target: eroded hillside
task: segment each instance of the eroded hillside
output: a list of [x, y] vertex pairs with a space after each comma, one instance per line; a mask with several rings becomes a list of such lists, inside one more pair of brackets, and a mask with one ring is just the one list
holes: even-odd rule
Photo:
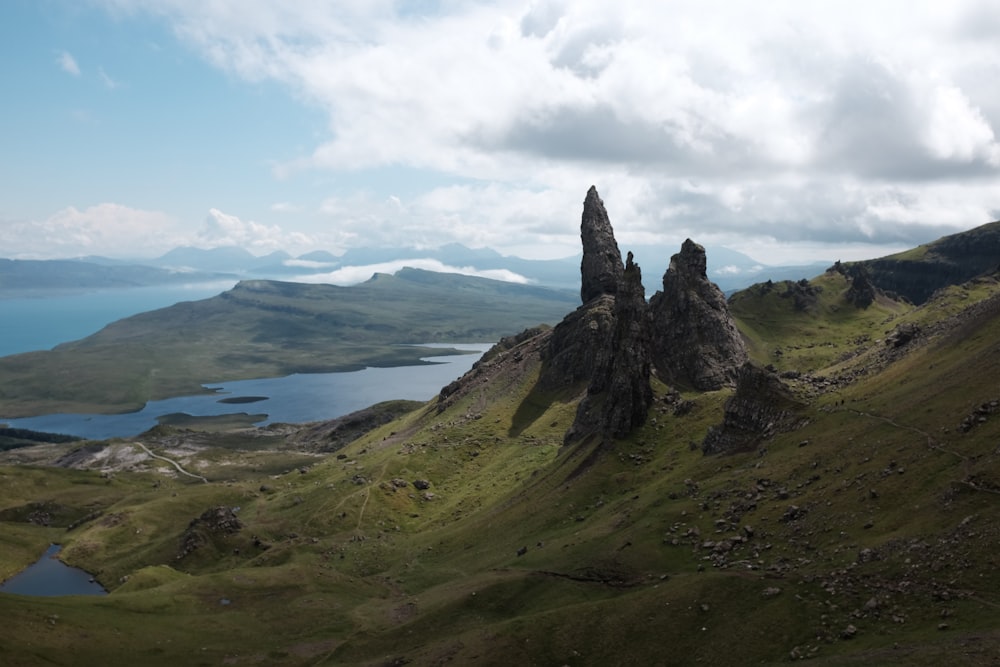
[[[658, 323], [635, 297], [638, 269], [612, 253], [612, 262], [583, 263], [584, 303], [560, 324], [504, 339], [471, 370], [432, 401], [341, 446], [329, 444], [338, 428], [319, 425], [216, 434], [161, 429], [142, 436], [141, 443], [210, 482], [184, 476], [163, 460], [140, 456], [138, 442], [91, 443], [76, 451], [75, 470], [35, 466], [2, 469], [3, 573], [30, 562], [49, 539], [65, 543], [65, 559], [90, 569], [113, 593], [105, 598], [0, 598], [10, 637], [0, 649], [5, 664], [90, 664], [114, 653], [147, 664], [272, 664], [287, 665], [484, 664], [782, 664], [803, 658], [822, 665], [991, 665], [1000, 657], [998, 402], [1000, 285], [992, 275], [945, 289], [919, 308], [879, 294], [865, 308], [848, 296], [852, 279], [835, 271], [806, 282], [762, 285], [733, 297], [718, 325], [735, 322], [746, 354], [724, 354], [721, 381], [708, 388], [656, 350]], [[599, 222], [598, 253], [609, 253], [608, 231], [589, 195], [583, 219]], [[690, 349], [720, 334], [684, 321]], [[699, 265], [696, 248], [682, 249], [673, 264]], [[713, 438], [728, 426], [738, 437], [720, 451]], [[65, 444], [36, 454], [36, 464], [67, 453]], [[129, 466], [105, 464], [113, 452], [135, 455]], [[689, 300], [709, 288], [701, 286], [677, 291]]]

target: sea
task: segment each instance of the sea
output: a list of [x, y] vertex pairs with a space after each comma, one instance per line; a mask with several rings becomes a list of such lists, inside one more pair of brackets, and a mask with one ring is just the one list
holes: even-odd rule
[[[18, 428], [97, 439], [133, 437], [155, 426], [161, 417], [174, 414], [205, 416], [250, 413], [258, 426], [276, 422], [299, 423], [332, 419], [381, 401], [395, 399], [430, 400], [440, 389], [469, 370], [490, 344], [425, 345], [415, 340], [422, 347], [454, 348], [467, 352], [459, 355], [428, 355], [424, 364], [389, 368], [371, 368], [350, 372], [293, 375], [204, 385], [208, 393], [149, 402], [141, 411], [112, 415], [90, 414], [54, 414], [6, 420], [0, 412], [0, 424]], [[228, 289], [235, 283], [198, 284], [185, 286], [123, 288], [39, 297], [0, 298], [0, 356], [43, 350], [90, 335], [110, 323], [124, 317], [186, 301], [208, 298]]]
[[139, 313], [166, 307], [179, 302], [205, 299], [229, 290], [236, 284], [236, 280], [178, 285], [104, 289], [74, 292], [61, 290], [50, 293], [41, 290], [29, 296], [6, 296], [0, 292], [0, 356], [50, 349], [58, 344], [77, 340], [95, 333], [111, 322]]

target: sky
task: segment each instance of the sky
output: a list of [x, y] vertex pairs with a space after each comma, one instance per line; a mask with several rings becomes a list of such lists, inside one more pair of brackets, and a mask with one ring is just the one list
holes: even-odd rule
[[297, 256], [317, 249], [339, 254], [352, 247], [434, 247], [455, 242], [528, 258], [561, 258], [580, 253], [579, 223], [586, 190], [597, 185], [623, 250], [649, 245], [677, 245], [685, 239], [741, 251], [768, 265], [878, 257], [1000, 218], [1000, 5], [992, 0], [741, 1], [523, 0], [2, 0], [0, 9], [0, 257], [155, 257], [174, 247], [240, 245], [259, 255], [281, 249]]

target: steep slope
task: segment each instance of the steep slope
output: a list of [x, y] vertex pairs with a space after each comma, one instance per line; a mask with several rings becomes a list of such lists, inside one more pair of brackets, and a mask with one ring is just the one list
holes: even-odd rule
[[908, 251], [882, 258], [857, 263], [866, 268], [874, 284], [885, 291], [894, 293], [916, 304], [922, 304], [938, 289], [950, 285], [961, 284], [979, 275], [995, 271], [1000, 264], [1000, 221], [982, 225], [968, 231], [950, 235]]

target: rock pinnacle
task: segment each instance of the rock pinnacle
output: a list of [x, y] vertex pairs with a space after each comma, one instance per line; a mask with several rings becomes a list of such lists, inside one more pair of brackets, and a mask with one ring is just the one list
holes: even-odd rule
[[608, 215], [595, 187], [591, 186], [586, 196], [581, 223], [581, 234], [583, 249], [583, 256], [581, 264], [581, 299], [584, 304], [603, 294], [615, 295], [623, 277], [623, 268], [621, 256]]

